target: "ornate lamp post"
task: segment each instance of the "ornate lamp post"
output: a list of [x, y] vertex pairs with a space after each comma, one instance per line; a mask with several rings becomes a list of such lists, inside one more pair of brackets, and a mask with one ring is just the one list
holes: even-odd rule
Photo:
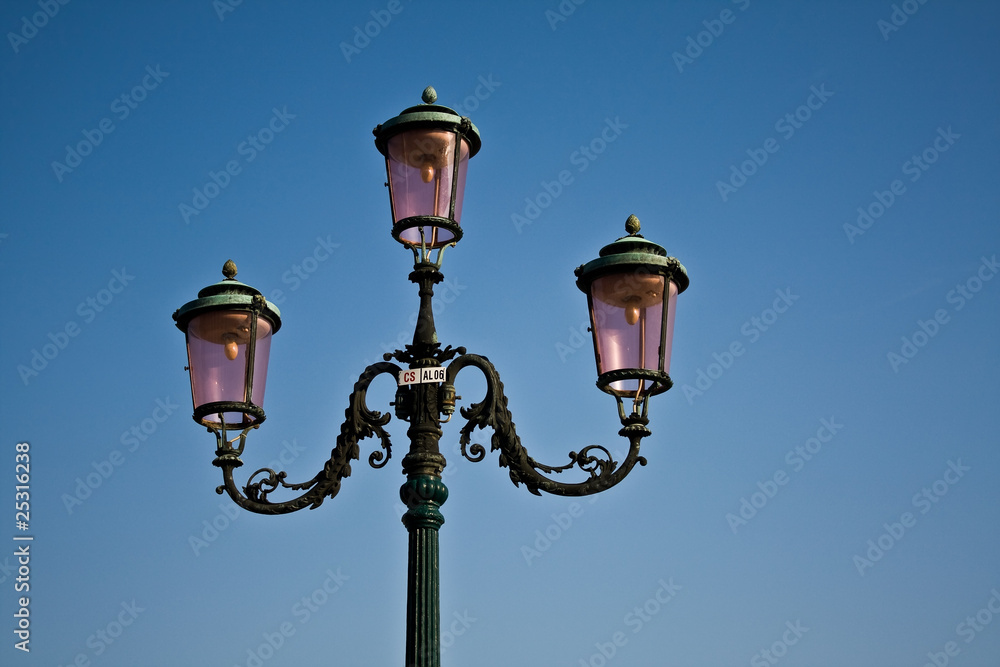
[[[408, 508], [402, 519], [409, 533], [406, 653], [407, 666], [438, 667], [440, 662], [438, 531], [444, 520], [440, 508], [449, 495], [441, 477], [446, 461], [440, 452], [441, 424], [450, 420], [456, 409], [455, 377], [467, 366], [478, 368], [486, 378], [486, 397], [459, 412], [466, 422], [460, 429], [461, 453], [475, 463], [487, 456], [484, 446], [471, 443], [474, 428], [492, 427], [491, 451], [500, 450], [499, 461], [516, 487], [522, 484], [533, 494], [588, 495], [612, 487], [646, 459], [639, 455], [640, 440], [648, 434], [648, 397], [670, 389], [669, 364], [676, 296], [689, 286], [685, 268], [660, 246], [639, 236], [639, 220], [630, 215], [626, 223], [627, 235], [601, 249], [600, 257], [576, 269], [577, 284], [588, 297], [598, 373], [597, 387], [616, 397], [623, 435], [631, 444], [626, 458], [618, 463], [602, 445], [590, 445], [569, 454], [569, 462], [560, 466], [543, 465], [528, 455], [517, 434], [497, 370], [487, 358], [438, 343], [432, 307], [433, 287], [444, 279], [440, 271], [444, 249], [462, 239], [460, 221], [467, 163], [482, 145], [475, 125], [449, 108], [435, 104], [437, 94], [428, 86], [423, 102], [374, 129], [376, 147], [385, 157], [393, 220], [392, 237], [414, 253], [414, 268], [408, 278], [417, 285], [420, 304], [412, 343], [364, 369], [354, 387], [339, 435], [326, 466], [307, 482], [288, 483], [285, 473], [263, 468], [253, 473], [242, 488], [233, 480], [250, 432], [266, 419], [262, 407], [271, 335], [281, 327], [280, 312], [255, 289], [235, 280], [236, 267], [230, 259], [223, 268], [225, 279], [200, 291], [197, 299], [182, 306], [172, 317], [186, 336], [195, 420], [217, 436], [215, 465], [222, 469], [223, 484], [216, 488], [246, 510], [263, 514], [282, 514], [318, 506], [328, 497], [334, 497], [360, 454], [359, 441], [375, 435], [381, 445], [367, 459], [373, 468], [384, 468], [393, 452], [386, 428], [390, 415], [368, 409], [365, 396], [373, 378], [386, 373], [396, 379], [398, 386], [393, 404], [396, 417], [408, 423], [409, 451], [402, 457], [402, 471], [406, 478], [399, 495]], [[547, 477], [576, 467], [589, 474], [584, 481], [569, 484]], [[290, 500], [272, 501], [268, 496], [280, 487], [301, 493]]]

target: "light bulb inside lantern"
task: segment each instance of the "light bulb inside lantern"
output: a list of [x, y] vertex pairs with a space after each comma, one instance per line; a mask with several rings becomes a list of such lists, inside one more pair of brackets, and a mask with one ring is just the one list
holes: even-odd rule
[[626, 322], [630, 325], [634, 325], [638, 322], [640, 314], [640, 305], [637, 303], [628, 303], [625, 308], [625, 316]]
[[236, 335], [229, 333], [225, 333], [222, 337], [224, 345], [224, 352], [227, 359], [231, 361], [235, 360], [239, 354], [239, 350]]
[[424, 183], [430, 183], [433, 179], [435, 175], [435, 169], [434, 165], [430, 162], [425, 162], [421, 168], [421, 178]]

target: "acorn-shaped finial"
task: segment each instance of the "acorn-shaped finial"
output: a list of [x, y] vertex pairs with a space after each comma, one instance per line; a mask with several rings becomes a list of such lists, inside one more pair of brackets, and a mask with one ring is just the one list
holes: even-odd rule
[[224, 276], [227, 280], [234, 280], [237, 273], [237, 268], [235, 263], [229, 258], [225, 263], [223, 267], [222, 272]]
[[641, 227], [639, 219], [633, 214], [628, 217], [626, 221], [625, 226], [626, 232], [630, 235], [635, 235], [639, 232]]
[[422, 94], [422, 99], [424, 103], [429, 104], [434, 104], [437, 99], [437, 94], [435, 89], [431, 86], [427, 86], [424, 90]]

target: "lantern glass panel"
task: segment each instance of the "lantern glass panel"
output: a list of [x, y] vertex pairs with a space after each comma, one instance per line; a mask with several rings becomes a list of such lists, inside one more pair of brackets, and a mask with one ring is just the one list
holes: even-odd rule
[[666, 324], [666, 333], [664, 341], [664, 371], [669, 374], [672, 348], [672, 342], [674, 330], [675, 313], [678, 291], [677, 285], [671, 280], [669, 283], [669, 288]]
[[[664, 370], [660, 366], [660, 345], [663, 322], [664, 276], [637, 272], [624, 274], [613, 274], [594, 279], [592, 287], [592, 315], [597, 349], [599, 374], [617, 370], [629, 369]], [[650, 388], [636, 380], [620, 380], [610, 385], [613, 390], [631, 393]], [[677, 293], [671, 282], [671, 297]]]
[[[449, 218], [460, 224], [469, 148], [467, 142], [453, 132], [433, 129], [416, 129], [393, 135], [388, 141], [388, 167], [394, 223], [417, 215]], [[445, 245], [454, 240], [454, 234], [443, 228], [424, 226], [424, 243], [435, 248]], [[421, 244], [420, 227], [404, 230], [400, 238], [408, 243]], [[456, 176], [454, 166], [456, 141], [460, 141], [458, 172], [453, 216], [451, 202], [453, 180]]]
[[[188, 350], [194, 408], [213, 402], [246, 402], [246, 371], [248, 360], [247, 354], [252, 313], [248, 311], [211, 311], [192, 318], [187, 329]], [[253, 388], [250, 402], [262, 408], [266, 382], [266, 378], [272, 327], [267, 319], [257, 317], [257, 337], [254, 354]], [[225, 420], [237, 422], [242, 421], [242, 415], [226, 413]]]

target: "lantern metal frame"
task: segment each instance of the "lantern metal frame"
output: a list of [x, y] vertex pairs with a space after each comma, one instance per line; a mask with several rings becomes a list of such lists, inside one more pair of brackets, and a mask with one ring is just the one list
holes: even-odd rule
[[[392, 415], [370, 409], [366, 402], [369, 385], [380, 375], [391, 375], [397, 384], [393, 405], [395, 417], [408, 423], [409, 449], [400, 462], [406, 480], [398, 494], [407, 508], [402, 520], [409, 534], [405, 649], [407, 666], [439, 667], [441, 658], [438, 532], [445, 519], [439, 509], [449, 496], [441, 475], [447, 463], [439, 448], [443, 424], [451, 420], [457, 408], [456, 378], [462, 370], [472, 366], [484, 375], [486, 386], [484, 399], [457, 410], [466, 423], [460, 429], [460, 452], [470, 462], [483, 461], [488, 450], [472, 440], [475, 429], [492, 428], [490, 451], [499, 451], [498, 466], [507, 468], [512, 483], [536, 495], [582, 496], [604, 491], [622, 481], [635, 466], [648, 463], [639, 453], [641, 440], [649, 434], [646, 404], [626, 414], [621, 397], [616, 397], [622, 427], [618, 433], [629, 441], [628, 452], [620, 462], [602, 445], [589, 445], [569, 453], [569, 463], [555, 466], [542, 464], [529, 455], [518, 435], [499, 374], [487, 357], [470, 353], [463, 347], [441, 346], [435, 329], [433, 301], [434, 287], [445, 279], [440, 271], [442, 246], [435, 261], [431, 261], [428, 243], [412, 244], [400, 240], [401, 229], [440, 223], [425, 217], [394, 222], [392, 236], [414, 251], [414, 267], [408, 278], [418, 286], [419, 307], [412, 343], [383, 356], [384, 360], [367, 366], [354, 384], [336, 442], [324, 467], [306, 482], [288, 483], [286, 472], [260, 467], [241, 486], [235, 481], [234, 470], [241, 465], [248, 433], [264, 420], [247, 426], [230, 439], [225, 423], [216, 432], [216, 457], [212, 463], [222, 470], [223, 483], [216, 488], [218, 494], [226, 493], [240, 507], [259, 514], [275, 515], [316, 508], [339, 493], [343, 479], [352, 475], [351, 462], [361, 459], [360, 440], [376, 437], [379, 445], [367, 456], [371, 468], [383, 469], [392, 456], [392, 442], [386, 427]], [[213, 307], [251, 309], [273, 318], [275, 333], [281, 321], [277, 310], [255, 290], [233, 280], [199, 292], [199, 299], [184, 306], [173, 315], [182, 331], [194, 312]], [[414, 107], [375, 129], [376, 144], [384, 156], [387, 138], [398, 128], [420, 123], [441, 121], [439, 108]], [[577, 270], [578, 285], [629, 259], [628, 254], [593, 261]], [[477, 129], [452, 111], [444, 123], [470, 140], [470, 157], [481, 147]], [[643, 255], [640, 265], [652, 266], [687, 286], [687, 274], [676, 260], [664, 261]], [[436, 369], [444, 379], [408, 385], [401, 380], [404, 370]], [[551, 477], [575, 468], [587, 474], [581, 482], [563, 482]], [[300, 492], [297, 497], [280, 501], [269, 498], [278, 489]], [[456, 245], [462, 235], [457, 226], [446, 228], [457, 233], [449, 245]], [[602, 376], [597, 383], [605, 392], [609, 378]], [[670, 388], [668, 377], [661, 391]], [[203, 423], [196, 411], [194, 420]]]

